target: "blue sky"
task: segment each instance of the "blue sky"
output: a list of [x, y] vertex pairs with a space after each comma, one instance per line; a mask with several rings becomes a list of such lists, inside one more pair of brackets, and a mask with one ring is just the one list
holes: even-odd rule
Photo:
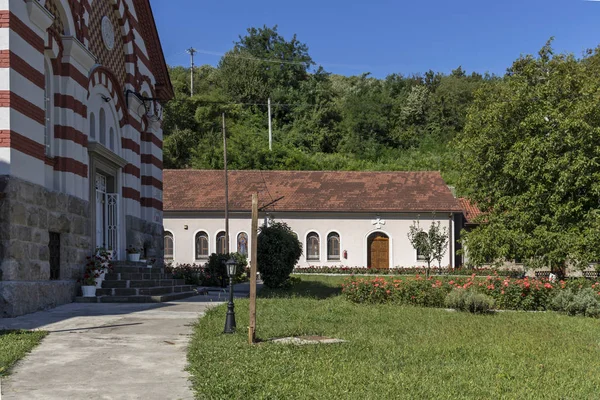
[[557, 51], [573, 53], [579, 57], [586, 48], [594, 48], [600, 44], [600, 3], [580, 0], [462, 0], [399, 1], [309, 0], [291, 2], [258, 0], [214, 1], [188, 0], [151, 0], [165, 56], [169, 65], [189, 65], [189, 56], [184, 52], [187, 47], [197, 48], [196, 64], [217, 64], [221, 54], [232, 48], [234, 41], [250, 27], [278, 25], [280, 34], [289, 39], [295, 32], [300, 41], [307, 44], [312, 58], [330, 72], [347, 75], [369, 72], [378, 77], [384, 77], [391, 73], [407, 74], [424, 72], [429, 70], [448, 72], [460, 65], [468, 71], [487, 72], [502, 74], [520, 54], [535, 54], [551, 36], [555, 37], [554, 47]]

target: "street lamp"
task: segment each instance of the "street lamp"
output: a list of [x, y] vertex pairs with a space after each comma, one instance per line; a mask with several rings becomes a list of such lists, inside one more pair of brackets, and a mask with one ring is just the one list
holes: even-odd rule
[[229, 280], [230, 291], [229, 292], [229, 301], [227, 307], [226, 321], [225, 324], [224, 333], [234, 333], [236, 327], [234, 307], [233, 298], [233, 278], [236, 272], [237, 262], [231, 257], [226, 263], [226, 269]]

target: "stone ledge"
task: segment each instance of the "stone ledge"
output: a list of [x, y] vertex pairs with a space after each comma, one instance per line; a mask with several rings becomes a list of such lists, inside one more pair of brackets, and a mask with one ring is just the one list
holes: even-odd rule
[[55, 307], [64, 304], [71, 303], [75, 297], [77, 289], [79, 285], [74, 281], [68, 281], [61, 280], [57, 281], [0, 281], [0, 317], [13, 317]]

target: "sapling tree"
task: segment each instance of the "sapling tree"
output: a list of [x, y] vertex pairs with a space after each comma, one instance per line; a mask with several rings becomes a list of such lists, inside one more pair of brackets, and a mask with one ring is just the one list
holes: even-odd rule
[[441, 268], [441, 261], [445, 254], [448, 248], [448, 233], [446, 227], [441, 228], [441, 224], [438, 220], [438, 222], [432, 222], [428, 234], [432, 249], [433, 255], [433, 259], [438, 260], [438, 267]]
[[417, 252], [422, 260], [426, 261], [427, 263], [426, 277], [429, 277], [430, 273], [431, 262], [434, 260], [438, 260], [439, 265], [441, 268], [441, 260], [445, 254], [448, 241], [448, 236], [446, 228], [441, 229], [440, 222], [432, 222], [432, 223], [428, 231], [423, 230], [417, 220], [409, 228], [408, 238], [412, 246]]

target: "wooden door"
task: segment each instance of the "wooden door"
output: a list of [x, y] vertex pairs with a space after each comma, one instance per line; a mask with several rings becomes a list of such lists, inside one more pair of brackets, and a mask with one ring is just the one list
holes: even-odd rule
[[368, 264], [371, 268], [382, 269], [389, 269], [389, 238], [385, 234], [379, 233], [375, 233], [369, 237], [368, 243], [369, 245], [368, 260]]

